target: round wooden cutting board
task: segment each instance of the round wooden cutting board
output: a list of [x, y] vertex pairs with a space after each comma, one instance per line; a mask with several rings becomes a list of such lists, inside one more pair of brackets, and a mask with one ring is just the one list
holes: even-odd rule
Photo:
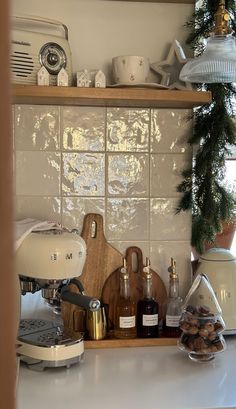
[[[136, 302], [142, 297], [144, 280], [143, 275], [143, 266], [144, 268], [142, 250], [138, 247], [132, 247], [127, 248], [126, 253], [127, 270], [130, 276], [130, 282], [131, 294]], [[104, 284], [102, 291], [102, 298], [101, 296], [102, 303], [106, 306], [107, 310], [108, 318], [108, 327], [111, 331], [114, 326], [114, 308], [117, 300], [119, 296], [120, 280], [120, 268], [118, 268], [107, 278]], [[154, 270], [150, 269], [152, 273], [153, 289], [153, 296], [159, 304], [159, 314], [161, 319], [162, 313], [162, 307], [167, 298], [167, 294], [165, 286], [161, 278]], [[136, 268], [132, 267], [136, 264]]]

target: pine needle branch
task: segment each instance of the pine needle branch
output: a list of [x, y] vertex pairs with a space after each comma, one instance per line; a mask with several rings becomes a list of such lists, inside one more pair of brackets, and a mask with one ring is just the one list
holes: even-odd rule
[[[211, 84], [195, 84], [196, 88], [212, 92], [212, 103], [197, 108], [194, 112], [194, 119], [193, 134], [189, 139], [189, 144], [199, 146], [192, 168], [184, 170], [182, 174], [183, 180], [177, 187], [177, 191], [181, 192], [182, 196], [175, 212], [192, 211], [193, 218], [192, 229], [192, 244], [199, 253], [203, 253], [205, 242], [212, 242], [217, 234], [222, 228], [222, 222], [231, 220], [235, 217], [236, 209], [236, 198], [224, 184], [226, 160], [232, 148], [236, 146], [236, 126], [234, 121], [236, 106], [236, 88], [234, 84], [226, 83], [215, 83]], [[203, 0], [201, 8], [197, 9], [191, 19], [186, 23], [186, 27], [191, 30], [186, 42], [191, 45], [197, 56], [204, 48], [203, 39], [208, 36], [213, 26], [214, 14], [218, 7], [219, 0]], [[231, 14], [231, 24], [235, 36], [236, 26], [236, 7], [235, 0], [226, 0], [226, 8]]]

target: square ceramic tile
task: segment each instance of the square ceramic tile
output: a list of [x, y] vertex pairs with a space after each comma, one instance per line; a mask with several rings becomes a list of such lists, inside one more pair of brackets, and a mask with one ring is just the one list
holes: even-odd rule
[[105, 198], [82, 198], [68, 197], [62, 199], [62, 225], [70, 229], [74, 228], [78, 229], [81, 234], [83, 225], [83, 221], [84, 217], [87, 213], [92, 213], [101, 214], [104, 219], [105, 207]]
[[103, 196], [105, 193], [105, 154], [90, 152], [92, 153], [64, 153], [63, 156], [62, 185], [62, 191], [63, 195], [95, 196]]
[[61, 123], [62, 143], [63, 149], [67, 150], [94, 151], [103, 151], [105, 148], [105, 108], [101, 107], [61, 107], [61, 116], [62, 120]]
[[163, 198], [159, 199], [155, 198], [150, 200], [150, 240], [167, 240], [174, 241], [179, 240], [183, 241], [190, 240], [191, 236], [191, 212], [182, 212], [176, 215], [176, 209], [178, 205], [178, 200], [171, 198]]
[[14, 122], [15, 128], [15, 146], [17, 150], [46, 150], [50, 151], [59, 149], [59, 107], [53, 106], [45, 106], [15, 105], [15, 118]]
[[146, 257], [150, 258], [150, 254], [149, 243], [148, 241], [124, 241], [109, 241], [110, 244], [119, 251], [121, 252], [124, 257], [126, 256], [126, 252], [128, 248], [128, 247], [132, 247], [134, 246], [140, 248], [142, 252], [143, 256], [143, 260], [144, 264], [146, 261]]
[[38, 151], [24, 152], [16, 152], [16, 195], [43, 196], [58, 196], [60, 193], [60, 180], [61, 158], [60, 153], [44, 152]]
[[143, 196], [141, 197], [148, 196], [149, 190], [149, 158], [148, 154], [114, 154], [108, 155], [108, 166], [107, 189], [108, 195], [127, 196]]
[[177, 186], [183, 181], [182, 172], [187, 168], [191, 167], [191, 158], [188, 158], [186, 154], [152, 154], [150, 158], [150, 195], [153, 197], [177, 197], [181, 195], [177, 190]]
[[177, 271], [179, 275], [179, 288], [181, 296], [185, 297], [191, 285], [192, 281], [191, 258], [191, 247], [189, 242], [183, 241], [165, 241], [161, 242], [155, 241], [157, 242], [150, 242], [150, 256], [151, 264], [154, 270], [159, 274], [163, 281], [168, 291], [169, 285], [169, 275], [168, 268], [171, 263], [171, 256], [176, 260]]
[[107, 206], [106, 229], [107, 240], [131, 241], [136, 240], [142, 241], [143, 240], [147, 240], [149, 235], [149, 203], [148, 199], [142, 198], [122, 198], [118, 199], [107, 199]]
[[41, 220], [48, 220], [57, 222], [61, 223], [61, 201], [60, 197], [30, 196], [16, 196], [15, 201], [15, 219], [18, 220], [26, 218], [35, 218]]
[[151, 152], [164, 153], [183, 153], [187, 150], [190, 150], [190, 145], [186, 142], [191, 135], [192, 131], [192, 119], [189, 118], [193, 111], [188, 110], [180, 109], [152, 109], [151, 112]]
[[138, 109], [118, 108], [108, 108], [107, 113], [107, 151], [122, 151], [147, 152], [149, 148], [149, 133], [150, 111], [149, 109], [144, 109], [136, 108]]

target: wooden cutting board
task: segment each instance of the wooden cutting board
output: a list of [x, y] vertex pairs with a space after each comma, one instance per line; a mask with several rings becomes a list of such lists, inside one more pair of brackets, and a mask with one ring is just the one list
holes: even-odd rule
[[[89, 213], [84, 218], [81, 236], [85, 240], [87, 247], [87, 255], [82, 274], [77, 279], [83, 284], [86, 295], [101, 299], [102, 288], [108, 276], [115, 270], [121, 266], [123, 258], [121, 253], [110, 245], [105, 238], [103, 226], [103, 218], [100, 214]], [[83, 332], [84, 322], [84, 312], [81, 308], [66, 302], [62, 302], [62, 315], [64, 326], [74, 332], [78, 331]], [[79, 292], [78, 288], [74, 285], [70, 284], [71, 291], [77, 293]]]
[[107, 277], [116, 269], [122, 265], [122, 254], [108, 243], [104, 235], [103, 222], [103, 217], [98, 214], [90, 213], [85, 216], [81, 236], [85, 240], [87, 247], [87, 255], [83, 272], [79, 279], [82, 283], [88, 296], [101, 298], [102, 288]]
[[[143, 277], [143, 266], [144, 268], [142, 250], [138, 247], [132, 247], [127, 248], [126, 253], [127, 270], [130, 276], [130, 283], [131, 293], [136, 302], [142, 297], [144, 280]], [[108, 327], [111, 331], [114, 326], [114, 307], [118, 298], [119, 294], [120, 280], [120, 269], [118, 268], [107, 278], [104, 284], [102, 291], [102, 302], [106, 305], [107, 309], [108, 319]], [[150, 269], [152, 273], [153, 287], [153, 295], [159, 304], [159, 314], [161, 319], [162, 313], [162, 308], [163, 304], [166, 300], [167, 294], [165, 286], [161, 278], [154, 270]], [[136, 264], [136, 268], [132, 267]]]

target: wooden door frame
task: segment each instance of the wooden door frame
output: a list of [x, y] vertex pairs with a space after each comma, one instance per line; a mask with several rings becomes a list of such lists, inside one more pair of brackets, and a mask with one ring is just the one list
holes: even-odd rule
[[14, 275], [13, 260], [14, 253], [13, 248], [13, 192], [12, 173], [13, 169], [12, 162], [13, 154], [11, 128], [10, 83], [9, 74], [9, 20], [10, 0], [2, 0], [0, 3], [0, 65], [0, 264], [0, 283], [1, 287], [0, 296], [0, 387], [1, 407], [5, 409], [14, 409], [16, 406], [15, 398], [16, 370], [15, 347], [16, 331], [16, 304], [17, 300], [15, 288], [16, 282]]

